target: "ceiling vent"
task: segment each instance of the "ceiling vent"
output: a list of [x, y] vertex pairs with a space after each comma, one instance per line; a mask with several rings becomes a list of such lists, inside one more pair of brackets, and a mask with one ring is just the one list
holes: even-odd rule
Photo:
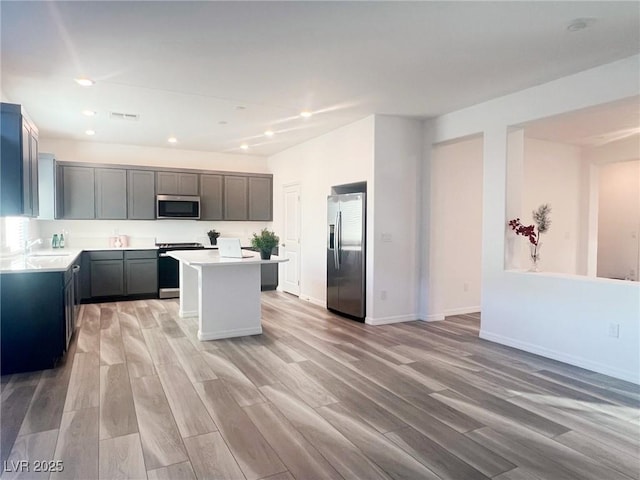
[[135, 114], [118, 112], [110, 112], [110, 118], [114, 120], [119, 120], [138, 121], [140, 117], [140, 115], [139, 114]]

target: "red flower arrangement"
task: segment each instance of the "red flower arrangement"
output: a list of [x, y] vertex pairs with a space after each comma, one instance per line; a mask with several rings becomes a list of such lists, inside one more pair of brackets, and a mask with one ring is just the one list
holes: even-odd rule
[[[530, 254], [533, 265], [531, 271], [538, 271], [538, 262], [540, 259], [540, 249], [542, 245], [540, 242], [540, 235], [548, 231], [551, 221], [548, 215], [552, 212], [549, 204], [543, 204], [536, 210], [532, 212], [535, 224], [526, 226], [522, 224], [520, 218], [510, 220], [508, 224], [517, 235], [528, 237], [530, 244]], [[537, 225], [539, 231], [535, 231]]]
[[538, 228], [538, 233], [535, 232], [535, 225], [530, 225], [526, 226], [521, 223], [520, 218], [518, 218], [509, 221], [509, 225], [516, 234], [528, 237], [531, 244], [534, 245], [538, 245], [539, 239], [539, 235], [546, 232], [549, 228], [551, 221], [548, 216], [551, 212], [551, 207], [547, 204], [543, 204], [536, 210], [531, 213]]
[[509, 226], [514, 230], [516, 234], [528, 237], [531, 244], [537, 245], [537, 236], [535, 230], [535, 225], [530, 225], [526, 226], [522, 224], [520, 218], [518, 218], [509, 221]]

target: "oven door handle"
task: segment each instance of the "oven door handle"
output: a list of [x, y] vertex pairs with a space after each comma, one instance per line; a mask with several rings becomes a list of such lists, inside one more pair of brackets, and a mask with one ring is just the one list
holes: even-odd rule
[[171, 257], [166, 253], [161, 253], [160, 252], [159, 257], [163, 258], [167, 257]]

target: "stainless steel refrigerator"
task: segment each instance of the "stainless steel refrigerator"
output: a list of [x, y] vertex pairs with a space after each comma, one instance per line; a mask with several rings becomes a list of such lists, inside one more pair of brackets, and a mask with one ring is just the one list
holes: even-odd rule
[[366, 193], [350, 193], [348, 194], [334, 195], [328, 196], [327, 275], [327, 308], [338, 313], [363, 321], [365, 317], [365, 269]]

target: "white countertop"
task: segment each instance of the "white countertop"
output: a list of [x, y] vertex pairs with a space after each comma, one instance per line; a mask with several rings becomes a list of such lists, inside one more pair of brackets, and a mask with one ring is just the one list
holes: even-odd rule
[[93, 247], [74, 248], [42, 249], [33, 250], [31, 254], [19, 254], [8, 256], [0, 256], [0, 273], [54, 272], [62, 272], [67, 270], [74, 262], [83, 251], [108, 251], [141, 250], [157, 250], [159, 247], [135, 247], [130, 246], [117, 248]]
[[23, 254], [5, 257], [0, 257], [0, 273], [16, 273], [39, 272], [64, 272], [73, 264], [82, 252], [82, 250], [64, 248], [66, 249], [44, 250], [37, 250], [27, 256]]
[[261, 260], [259, 252], [254, 252], [243, 250], [243, 254], [252, 256], [249, 258], [234, 258], [220, 257], [218, 250], [208, 249], [196, 250], [172, 251], [166, 254], [190, 266], [218, 266], [248, 264], [263, 264], [287, 262], [289, 260], [272, 255], [271, 260]]
[[[44, 249], [33, 250], [32, 254], [19, 254], [8, 256], [0, 256], [0, 273], [52, 272], [61, 272], [66, 271], [83, 251], [120, 251], [143, 250], [157, 250], [158, 246], [140, 246], [114, 247], [84, 246], [80, 248]], [[271, 260], [261, 260], [258, 252], [243, 250], [243, 254], [252, 256], [252, 258], [239, 259], [229, 258], [220, 258], [217, 252], [218, 247], [208, 245], [202, 250], [171, 251], [166, 253], [179, 260], [183, 260], [176, 255], [183, 257], [186, 263], [196, 265], [222, 264], [226, 265], [242, 263], [278, 263], [288, 261], [273, 255]]]

